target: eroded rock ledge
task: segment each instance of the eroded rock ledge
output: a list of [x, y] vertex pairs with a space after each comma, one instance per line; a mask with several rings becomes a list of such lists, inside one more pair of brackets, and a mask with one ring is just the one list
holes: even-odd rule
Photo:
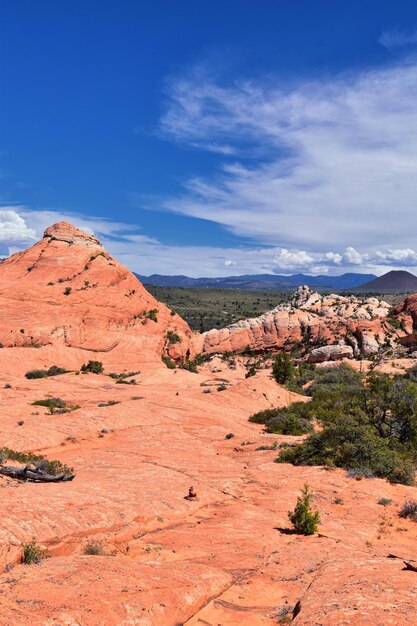
[[399, 347], [401, 339], [412, 332], [412, 317], [406, 313], [393, 325], [390, 315], [392, 308], [387, 302], [373, 297], [364, 300], [355, 296], [321, 295], [305, 285], [298, 288], [291, 300], [258, 317], [239, 321], [223, 329], [212, 329], [201, 336], [201, 351], [205, 353], [249, 350], [262, 351], [287, 348], [302, 341], [312, 347], [310, 360], [318, 362], [324, 360], [364, 355], [369, 356], [376, 354], [383, 346]]

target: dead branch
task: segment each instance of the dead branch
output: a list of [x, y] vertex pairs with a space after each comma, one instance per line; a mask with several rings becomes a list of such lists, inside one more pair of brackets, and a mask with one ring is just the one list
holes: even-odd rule
[[0, 465], [0, 474], [22, 481], [31, 482], [64, 482], [73, 480], [76, 475], [62, 473], [54, 475], [47, 473], [43, 467], [32, 464], [22, 466], [10, 466]]

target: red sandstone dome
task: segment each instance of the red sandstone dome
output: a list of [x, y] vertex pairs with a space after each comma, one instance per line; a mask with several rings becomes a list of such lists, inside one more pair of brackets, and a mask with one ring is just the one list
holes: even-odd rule
[[125, 267], [108, 254], [98, 239], [66, 222], [60, 222], [46, 229], [43, 239], [27, 250], [14, 255], [0, 263], [0, 341], [4, 347], [53, 344], [69, 346], [102, 352], [112, 351], [122, 344], [129, 351], [135, 351], [139, 361], [159, 358], [167, 346], [167, 331], [171, 330], [182, 340], [169, 348], [174, 357], [186, 356], [192, 334], [186, 322], [150, 295], [134, 275]]

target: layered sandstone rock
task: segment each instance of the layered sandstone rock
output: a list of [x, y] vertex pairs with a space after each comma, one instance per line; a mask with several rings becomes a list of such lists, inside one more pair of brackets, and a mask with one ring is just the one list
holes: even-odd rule
[[306, 345], [321, 347], [325, 344], [326, 350], [314, 354], [332, 353], [332, 358], [338, 358], [357, 356], [361, 353], [370, 356], [377, 353], [383, 345], [396, 344], [399, 338], [407, 335], [407, 328], [394, 328], [387, 318], [391, 308], [389, 304], [376, 298], [361, 299], [353, 296], [321, 295], [312, 291], [308, 286], [301, 286], [288, 303], [281, 304], [272, 310], [256, 318], [242, 320], [220, 330], [211, 330], [196, 339], [197, 350], [206, 353], [249, 350], [263, 351], [287, 348], [302, 341]]
[[324, 346], [317, 348], [313, 349], [309, 354], [308, 361], [312, 363], [319, 363], [327, 361], [338, 360], [345, 358], [353, 358], [354, 354], [353, 348], [345, 344], [340, 345], [336, 345]]
[[[167, 351], [175, 357], [187, 356], [192, 333], [187, 324], [181, 318], [151, 296], [131, 272], [107, 253], [97, 238], [84, 232], [65, 222], [60, 222], [50, 227], [45, 231], [43, 239], [27, 250], [16, 254], [0, 263], [0, 343], [6, 347], [38, 346], [48, 344], [72, 347], [104, 353], [123, 345], [125, 351], [135, 352], [138, 362], [159, 359], [163, 352]], [[169, 330], [180, 338], [175, 343], [170, 342], [166, 336]]]
[[[40, 453], [74, 468], [74, 481], [54, 484], [18, 482], [0, 475], [2, 510], [0, 521], [0, 626], [166, 626], [216, 624], [227, 626], [275, 626], [295, 615], [294, 624], [398, 625], [415, 623], [414, 572], [402, 570], [402, 560], [385, 558], [391, 553], [416, 561], [417, 523], [397, 515], [405, 501], [417, 499], [417, 488], [390, 484], [383, 480], [354, 480], [344, 470], [274, 464], [280, 446], [299, 443], [303, 437], [269, 434], [247, 418], [256, 411], [309, 400], [277, 385], [267, 369], [245, 379], [244, 357], [236, 358], [233, 366], [217, 357], [194, 373], [161, 367], [162, 350], [186, 351], [190, 333], [185, 323], [152, 298], [130, 273], [106, 253], [95, 238], [63, 223], [47, 229], [45, 238], [28, 251], [12, 257], [0, 265], [0, 332], [5, 348], [0, 350], [0, 447]], [[291, 335], [308, 337], [308, 319], [333, 337], [330, 320], [309, 310], [322, 304], [319, 296], [300, 291], [296, 302], [276, 312], [294, 321]], [[288, 517], [305, 482], [315, 491], [314, 505], [321, 513], [320, 534], [307, 537], [291, 534]], [[347, 340], [353, 351], [361, 349], [360, 339], [352, 334], [356, 324], [371, 338], [376, 321], [365, 318], [347, 321]], [[23, 544], [33, 540], [50, 554], [39, 564], [22, 564]], [[49, 396], [60, 397], [75, 409], [63, 415], [32, 403]], [[27, 370], [55, 365], [66, 367], [68, 373], [44, 379], [26, 379]], [[79, 364], [95, 357], [103, 361], [105, 373], [78, 375]], [[137, 386], [121, 385], [107, 373], [136, 370], [141, 368], [130, 376]], [[169, 347], [168, 329], [182, 338]], [[273, 322], [272, 313], [270, 344], [275, 348]], [[158, 308], [157, 323], [147, 313]], [[186, 499], [192, 485], [198, 497]], [[381, 497], [392, 504], [381, 508]]]
[[394, 311], [398, 316], [402, 323], [403, 327], [407, 330], [407, 335], [400, 340], [408, 349], [413, 356], [417, 349], [417, 294], [413, 294], [405, 299], [401, 304], [396, 307]]

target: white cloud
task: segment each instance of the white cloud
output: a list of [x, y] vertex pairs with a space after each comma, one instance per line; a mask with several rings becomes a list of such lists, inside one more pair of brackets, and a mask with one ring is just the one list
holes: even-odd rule
[[20, 207], [2, 207], [0, 210], [0, 241], [11, 245], [13, 244], [33, 242], [36, 238], [36, 234], [34, 229], [28, 227], [25, 221], [17, 211]]
[[364, 256], [362, 255], [356, 250], [352, 247], [350, 246], [348, 247], [347, 247], [342, 256], [343, 260], [348, 264], [355, 265], [359, 265], [363, 264], [364, 260]]
[[403, 30], [395, 29], [383, 31], [379, 39], [379, 43], [383, 46], [389, 50], [394, 50], [400, 48], [417, 45], [417, 30], [413, 32], [407, 32]]
[[303, 268], [310, 268], [314, 262], [314, 258], [310, 255], [303, 251], [290, 251], [285, 248], [281, 248], [273, 258], [273, 263], [277, 266], [282, 269], [289, 270]]
[[[206, 150], [214, 143], [231, 146], [235, 152], [234, 161], [221, 162], [212, 177], [194, 177], [185, 182], [185, 192], [179, 197], [162, 198], [158, 205], [170, 211], [214, 221], [230, 229], [234, 234], [252, 238], [256, 242], [289, 249], [304, 250], [309, 255], [331, 249], [343, 250], [353, 244], [357, 250], [372, 253], [389, 245], [397, 249], [413, 248], [417, 223], [417, 64], [410, 61], [401, 65], [359, 73], [351, 73], [323, 80], [316, 80], [289, 86], [277, 80], [274, 85], [247, 81], [223, 84], [197, 69], [187, 76], [171, 83], [167, 109], [161, 121], [161, 129], [168, 138]], [[354, 257], [347, 251], [346, 262]]]
[[406, 249], [388, 250], [385, 252], [381, 252], [377, 251], [373, 260], [375, 264], [382, 265], [411, 266], [417, 266], [417, 252], [409, 248]]
[[329, 252], [325, 253], [324, 258], [328, 263], [338, 265], [336, 264], [340, 264], [343, 259], [343, 256], [338, 253]]
[[[360, 252], [349, 245], [344, 251], [308, 252], [295, 248], [291, 249], [273, 246], [265, 247], [254, 246], [249, 248], [240, 246], [225, 248], [210, 246], [185, 246], [165, 245], [156, 239], [137, 232], [140, 228], [121, 222], [61, 211], [34, 211], [24, 207], [14, 207], [14, 209], [6, 208], [6, 212], [11, 211], [15, 214], [6, 218], [20, 226], [20, 231], [11, 229], [9, 239], [4, 232], [1, 242], [9, 246], [9, 253], [11, 254], [32, 244], [35, 239], [40, 239], [46, 227], [58, 221], [69, 221], [88, 232], [97, 235], [109, 252], [133, 271], [146, 275], [154, 273], [167, 274], [185, 274], [191, 276], [226, 276], [232, 274], [252, 274], [268, 272], [278, 274], [287, 274], [299, 272], [310, 274], [324, 274], [330, 272], [340, 274], [346, 271], [365, 272], [372, 271], [379, 274], [399, 266], [413, 270], [417, 265], [417, 252], [411, 248], [376, 250], [372, 255], [367, 252]], [[21, 236], [28, 235], [27, 239], [15, 239], [19, 232]]]

